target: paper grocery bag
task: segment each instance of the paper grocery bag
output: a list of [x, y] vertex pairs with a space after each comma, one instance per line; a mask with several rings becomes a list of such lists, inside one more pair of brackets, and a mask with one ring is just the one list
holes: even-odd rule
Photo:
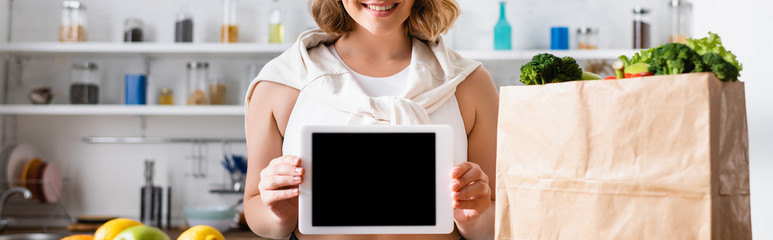
[[536, 86], [513, 86], [501, 88], [498, 130], [496, 225], [496, 239], [751, 239], [748, 156], [748, 136], [743, 82], [720, 82], [711, 72], [617, 80], [582, 81]]

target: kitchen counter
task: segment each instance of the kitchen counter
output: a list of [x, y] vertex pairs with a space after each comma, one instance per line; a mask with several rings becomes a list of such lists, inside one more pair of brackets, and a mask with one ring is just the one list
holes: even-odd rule
[[[250, 231], [237, 229], [235, 229], [224, 233], [225, 238], [229, 240], [269, 240], [266, 238], [262, 238], [257, 236]], [[38, 233], [42, 232], [42, 228], [10, 228], [5, 230], [1, 235], [10, 234], [34, 233]], [[80, 234], [93, 234], [93, 232], [71, 232], [64, 228], [52, 228], [47, 232], [52, 233], [60, 233], [73, 235]], [[177, 238], [185, 229], [172, 229], [163, 231], [173, 240]]]

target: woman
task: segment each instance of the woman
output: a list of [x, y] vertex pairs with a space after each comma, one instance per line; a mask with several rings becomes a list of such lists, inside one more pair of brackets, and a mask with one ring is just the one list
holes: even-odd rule
[[[316, 0], [311, 3], [312, 14], [322, 30], [313, 30], [303, 33], [293, 47], [266, 65], [251, 86], [246, 98], [247, 111], [246, 124], [249, 164], [244, 199], [247, 222], [256, 234], [267, 238], [314, 239], [493, 239], [494, 225], [494, 181], [498, 93], [488, 72], [477, 62], [462, 58], [443, 44], [440, 34], [448, 30], [460, 13], [454, 0]], [[299, 131], [302, 125], [347, 124], [428, 124], [450, 124], [454, 130], [454, 160], [457, 165], [449, 174], [453, 196], [455, 230], [449, 235], [304, 235], [297, 230], [298, 216], [297, 199], [304, 172], [300, 164]]]

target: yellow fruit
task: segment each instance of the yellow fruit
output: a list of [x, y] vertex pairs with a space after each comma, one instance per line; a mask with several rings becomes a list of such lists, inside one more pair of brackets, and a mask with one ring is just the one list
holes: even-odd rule
[[184, 232], [179, 236], [177, 240], [225, 240], [224, 236], [216, 229], [210, 226], [204, 225], [199, 225], [190, 228]]
[[127, 229], [134, 226], [143, 225], [143, 224], [134, 220], [123, 218], [118, 218], [109, 221], [104, 224], [97, 229], [94, 236], [94, 240], [113, 240], [118, 234]]
[[73, 235], [60, 239], [63, 240], [92, 240], [95, 238], [91, 235]]

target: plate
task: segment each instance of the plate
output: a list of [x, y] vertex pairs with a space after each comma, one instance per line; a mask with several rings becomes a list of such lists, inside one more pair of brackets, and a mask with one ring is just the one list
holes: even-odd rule
[[48, 203], [53, 203], [59, 200], [63, 185], [62, 181], [62, 177], [60, 169], [53, 163], [48, 163], [42, 172], [41, 184], [43, 200]]
[[[1, 152], [0, 150], [0, 169], [5, 168], [7, 168], [10, 155], [11, 151], [15, 148], [15, 145], [8, 145], [4, 147], [3, 148]], [[7, 171], [0, 171], [0, 181], [4, 181], [9, 178], [7, 178]], [[0, 189], [5, 189], [6, 184], [0, 184]], [[8, 180], [9, 186], [12, 181]]]
[[9, 187], [19, 186], [19, 180], [22, 180], [22, 172], [24, 169], [26, 163], [37, 156], [34, 147], [28, 144], [20, 144], [11, 150], [8, 160], [6, 172], [6, 178], [8, 182]]
[[28, 185], [30, 190], [33, 194], [33, 199], [39, 200], [41, 203], [45, 203], [45, 199], [44, 199], [42, 187], [42, 183], [41, 178], [42, 180], [43, 171], [49, 164], [41, 160], [41, 165], [37, 168], [33, 168], [32, 173], [32, 179], [29, 179]]
[[28, 189], [32, 192], [32, 198], [36, 200], [36, 192], [32, 189], [33, 185], [34, 175], [37, 170], [44, 164], [40, 159], [34, 157], [34, 159], [27, 161], [23, 168], [22, 173], [20, 178], [21, 180], [21, 186]]

